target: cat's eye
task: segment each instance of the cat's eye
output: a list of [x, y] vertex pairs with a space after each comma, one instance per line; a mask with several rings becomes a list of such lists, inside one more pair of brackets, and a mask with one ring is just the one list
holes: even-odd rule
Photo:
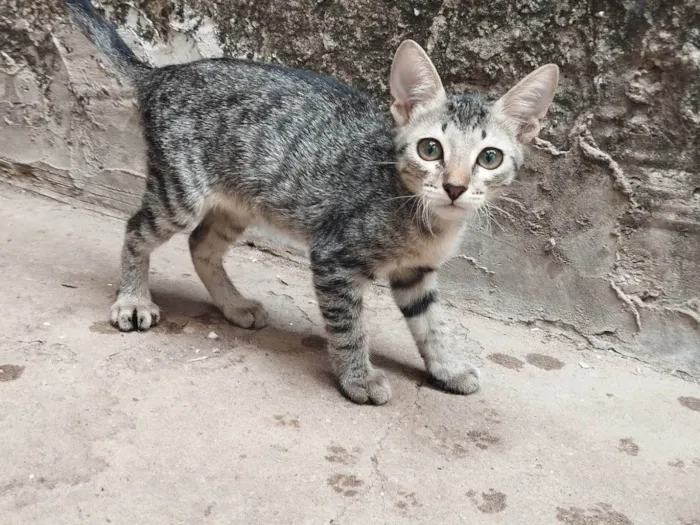
[[492, 170], [498, 168], [501, 164], [503, 160], [503, 154], [500, 150], [493, 148], [487, 148], [481, 151], [477, 159], [477, 163], [481, 166], [487, 169]]
[[430, 138], [426, 138], [419, 141], [417, 149], [420, 156], [423, 160], [430, 161], [436, 161], [443, 158], [443, 151], [440, 142], [435, 139]]

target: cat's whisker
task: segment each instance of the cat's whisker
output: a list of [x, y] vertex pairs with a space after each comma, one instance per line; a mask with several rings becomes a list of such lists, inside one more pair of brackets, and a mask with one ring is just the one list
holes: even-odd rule
[[494, 215], [490, 212], [492, 207], [498, 210], [500, 210], [500, 209], [491, 204], [487, 204], [485, 207], [490, 218], [490, 220], [494, 222], [501, 230], [501, 231], [505, 231], [505, 230], [502, 225], [498, 222]]
[[489, 209], [493, 209], [499, 212], [504, 216], [508, 218], [511, 222], [515, 222], [515, 217], [513, 217], [513, 215], [494, 204], [492, 203], [488, 203], [488, 205]]

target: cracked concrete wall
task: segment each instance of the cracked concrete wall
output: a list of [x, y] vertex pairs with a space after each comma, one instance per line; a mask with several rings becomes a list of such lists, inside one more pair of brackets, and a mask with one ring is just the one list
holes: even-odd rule
[[[112, 0], [102, 4], [138, 54], [156, 65], [226, 54], [308, 68], [335, 75], [387, 102], [387, 73], [393, 51], [403, 38], [414, 38], [428, 49], [449, 90], [480, 90], [497, 96], [536, 66], [553, 61], [561, 66], [562, 82], [545, 128], [519, 180], [492, 211], [492, 220], [473, 226], [458, 256], [447, 266], [445, 291], [450, 300], [470, 310], [503, 320], [544, 325], [599, 348], [610, 348], [700, 378], [700, 5], [696, 0], [556, 1], [533, 0], [474, 2], [451, 0], [422, 2], [363, 0], [266, 0], [248, 1], [144, 0], [129, 3]], [[55, 198], [77, 200], [107, 212], [129, 213], [135, 208], [143, 183], [143, 151], [131, 89], [104, 64], [93, 48], [63, 20], [62, 2], [4, 0], [0, 20], [0, 178]]]

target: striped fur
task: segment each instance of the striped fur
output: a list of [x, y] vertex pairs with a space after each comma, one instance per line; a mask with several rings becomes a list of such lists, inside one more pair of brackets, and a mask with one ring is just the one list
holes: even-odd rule
[[[457, 246], [466, 218], [484, 203], [492, 186], [511, 182], [522, 159], [522, 145], [516, 141], [517, 128], [498, 107], [479, 95], [446, 95], [432, 63], [416, 43], [406, 42], [397, 50], [390, 83], [395, 100], [389, 112], [341, 81], [308, 71], [227, 58], [152, 68], [141, 62], [87, 0], [68, 0], [69, 9], [87, 35], [135, 85], [148, 155], [147, 183], [140, 210], [128, 221], [122, 254], [119, 291], [111, 312], [111, 322], [122, 331], [147, 330], [161, 318], [147, 287], [150, 253], [178, 232], [190, 232], [190, 246], [194, 267], [216, 305], [231, 323], [246, 328], [263, 328], [268, 318], [260, 303], [242, 296], [226, 273], [221, 262], [228, 248], [251, 222], [261, 222], [285, 232], [308, 245], [315, 289], [330, 341], [330, 358], [342, 391], [354, 402], [384, 404], [391, 394], [385, 375], [371, 365], [368, 333], [363, 322], [363, 292], [374, 278], [387, 277], [432, 378], [446, 390], [467, 395], [478, 387], [477, 371], [460, 361], [460, 349], [446, 347], [437, 305], [436, 271]], [[488, 171], [474, 163], [484, 147], [499, 147], [507, 161], [500, 168]], [[444, 145], [444, 157], [430, 162], [419, 156], [417, 143], [428, 136]], [[469, 188], [453, 202], [442, 187], [445, 182]]]

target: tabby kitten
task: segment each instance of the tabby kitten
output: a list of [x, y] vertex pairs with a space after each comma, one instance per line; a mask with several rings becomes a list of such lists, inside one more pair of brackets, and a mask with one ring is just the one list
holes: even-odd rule
[[307, 244], [314, 286], [328, 333], [331, 363], [343, 393], [355, 403], [385, 404], [392, 394], [384, 373], [371, 365], [368, 335], [363, 320], [363, 293], [374, 279], [387, 278], [433, 381], [447, 392], [470, 394], [479, 388], [479, 374], [447, 340], [438, 302], [436, 270], [457, 248], [466, 218], [503, 186], [511, 183], [523, 161], [523, 147], [537, 135], [558, 83], [558, 67], [548, 64], [531, 73], [494, 104], [477, 95], [446, 93], [430, 59], [417, 43], [407, 40], [397, 49], [390, 72], [392, 102], [389, 113], [341, 81], [307, 71], [229, 58], [211, 59], [153, 69], [140, 61], [87, 0], [67, 0], [74, 17], [90, 39], [136, 87], [148, 154], [148, 177], [141, 208], [128, 220], [121, 260], [121, 274], [117, 298], [111, 309], [111, 322], [123, 331], [147, 330], [159, 322], [159, 309], [152, 301], [148, 283], [150, 252], [180, 231], [193, 230], [188, 240], [195, 268], [215, 304], [232, 324], [245, 328], [264, 328], [268, 316], [259, 302], [243, 296], [229, 278], [221, 262], [229, 247], [251, 222], [260, 220]]

